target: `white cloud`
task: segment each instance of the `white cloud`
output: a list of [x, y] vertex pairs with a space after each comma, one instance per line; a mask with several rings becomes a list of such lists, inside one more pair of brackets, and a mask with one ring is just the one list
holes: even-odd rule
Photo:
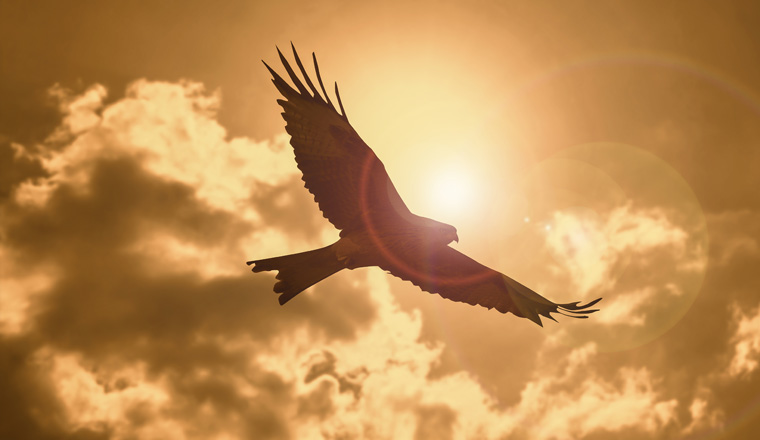
[[722, 426], [724, 415], [722, 411], [714, 408], [710, 408], [710, 403], [706, 398], [700, 397], [695, 397], [689, 407], [689, 413], [691, 420], [689, 424], [682, 429], [682, 433], [686, 435], [703, 430]]
[[619, 294], [605, 302], [604, 306], [594, 317], [598, 323], [611, 324], [621, 324], [631, 326], [644, 326], [646, 318], [643, 308], [654, 293], [654, 289], [650, 288], [643, 288], [633, 291]]
[[[220, 342], [219, 349], [250, 355], [249, 370], [230, 372], [237, 391], [254, 402], [264, 392], [251, 383], [250, 377], [262, 368], [287, 384], [274, 411], [291, 421], [293, 438], [327, 438], [341, 436], [412, 439], [419, 425], [420, 408], [449, 408], [453, 417], [450, 426], [454, 438], [497, 438], [521, 434], [538, 439], [581, 438], [592, 433], [634, 429], [651, 435], [675, 420], [676, 401], [662, 398], [656, 388], [657, 382], [646, 368], [624, 369], [614, 378], [604, 379], [592, 368], [597, 349], [592, 343], [564, 354], [560, 375], [538, 369], [523, 389], [518, 402], [504, 409], [467, 370], [431, 379], [428, 375], [441, 358], [442, 344], [421, 342], [422, 314], [402, 312], [390, 291], [385, 274], [378, 270], [355, 272], [356, 283], [364, 283], [359, 274], [368, 273], [366, 290], [374, 303], [377, 318], [351, 340], [330, 341], [299, 326], [280, 334], [269, 349], [255, 348], [250, 340]], [[25, 183], [16, 194], [17, 200], [41, 205], [60, 183], [87, 183], [94, 159], [126, 156], [140, 158], [144, 167], [156, 175], [191, 185], [199, 199], [216, 208], [253, 222], [260, 218], [249, 201], [257, 179], [272, 184], [284, 182], [297, 172], [283, 136], [271, 142], [255, 142], [245, 138], [229, 139], [215, 118], [220, 95], [206, 93], [200, 84], [138, 81], [129, 86], [126, 97], [103, 107], [104, 89], [97, 86], [66, 104], [70, 118], [53, 140], [71, 139], [61, 148], [43, 148], [40, 157], [51, 178]], [[149, 377], [139, 364], [123, 366], [101, 377], [79, 357], [49, 350], [39, 355], [46, 360], [71, 428], [109, 426], [118, 438], [193, 438], [192, 432], [202, 432], [205, 438], [242, 433], [244, 420], [234, 414], [222, 418], [210, 408], [201, 408], [192, 420], [172, 419], [172, 391], [161, 377]], [[634, 212], [623, 206], [603, 222], [557, 213], [547, 244], [567, 261], [575, 280], [587, 291], [603, 283], [606, 273], [622, 252], [665, 246], [682, 247], [684, 233], [656, 213]], [[202, 246], [188, 244], [167, 232], [145, 235], [132, 249], [149, 259], [203, 266], [204, 258], [222, 258]], [[267, 227], [241, 239], [238, 245], [281, 252], [291, 246], [286, 236]], [[322, 418], [299, 415], [298, 401], [323, 391], [326, 409]], [[144, 425], [129, 426], [127, 414], [136, 407], [146, 407], [157, 416]], [[225, 264], [207, 267], [206, 278], [226, 274]], [[326, 373], [313, 380], [306, 380], [320, 364]], [[125, 386], [117, 385], [119, 375], [130, 379]]]
[[112, 371], [99, 371], [94, 368], [86, 368], [78, 356], [56, 352], [46, 347], [38, 351], [34, 356], [37, 366], [48, 370], [57, 394], [64, 408], [67, 425], [72, 432], [82, 428], [99, 429], [106, 424], [112, 431], [113, 440], [133, 438], [174, 439], [185, 438], [178, 423], [159, 419], [148, 420], [144, 425], [135, 428], [130, 421], [130, 413], [135, 414], [140, 412], [148, 414], [160, 412], [169, 402], [170, 397], [160, 382], [155, 382], [148, 379], [142, 366], [136, 365]]
[[[634, 210], [628, 204], [612, 210], [604, 219], [593, 213], [557, 211], [552, 215], [551, 228], [547, 228], [546, 243], [549, 249], [582, 293], [598, 288], [611, 288], [614, 284], [616, 278], [609, 276], [613, 267], [627, 252], [640, 256], [657, 248], [669, 248], [679, 259], [683, 257], [687, 238], [687, 232], [670, 222], [664, 214], [656, 210]], [[705, 258], [701, 256], [685, 255], [689, 260]]]
[[26, 331], [32, 311], [32, 306], [56, 280], [58, 276], [54, 268], [47, 265], [43, 268], [37, 268], [30, 270], [21, 267], [15, 263], [10, 251], [0, 245], [0, 270], [0, 334], [17, 334]]
[[[128, 87], [125, 97], [107, 105], [102, 104], [107, 91], [102, 85], [94, 85], [78, 96], [58, 86], [51, 88], [50, 94], [59, 100], [64, 119], [61, 124], [43, 145], [33, 151], [14, 143], [15, 153], [39, 158], [50, 177], [25, 181], [18, 186], [14, 194], [16, 201], [24, 205], [43, 206], [52, 192], [64, 182], [79, 191], [86, 191], [95, 161], [125, 157], [138, 158], [145, 169], [160, 177], [186, 184], [193, 188], [198, 199], [213, 207], [260, 226], [254, 234], [242, 238], [239, 249], [255, 249], [263, 255], [293, 249], [293, 238], [262, 224], [251, 200], [260, 181], [274, 186], [289, 181], [297, 172], [287, 135], [283, 134], [270, 141], [257, 142], [245, 137], [227, 139], [226, 131], [215, 118], [221, 103], [221, 93], [206, 93], [202, 84], [188, 81], [177, 83], [137, 80]], [[191, 269], [207, 278], [238, 273], [243, 256], [241, 251], [223, 247], [205, 248], [181, 240], [170, 231], [152, 230], [144, 233], [131, 250], [153, 260], [163, 262], [162, 268]]]
[[731, 340], [733, 347], [733, 356], [730, 362], [727, 372], [729, 376], [735, 377], [749, 375], [758, 369], [760, 358], [760, 307], [746, 315], [741, 310], [739, 307], [734, 307], [734, 316], [738, 324]]
[[49, 95], [57, 99], [60, 111], [64, 116], [63, 120], [60, 126], [48, 137], [47, 142], [64, 142], [75, 136], [96, 126], [100, 121], [100, 117], [97, 113], [102, 106], [104, 98], [108, 95], [105, 87], [99, 84], [93, 85], [80, 95], [76, 95], [70, 90], [64, 88], [57, 84], [48, 90]]
[[[469, 373], [462, 371], [431, 380], [426, 376], [440, 356], [442, 347], [419, 342], [421, 323], [419, 314], [400, 311], [388, 289], [383, 273], [374, 271], [369, 274], [372, 296], [380, 312], [372, 327], [360, 334], [355, 341], [329, 344], [315, 344], [334, 354], [336, 375], [347, 375], [351, 372], [362, 371], [360, 397], [334, 390], [330, 397], [335, 411], [325, 420], [297, 424], [297, 438], [328, 438], [339, 435], [380, 438], [411, 438], [416, 426], [415, 411], [422, 406], [437, 406], [451, 409], [455, 417], [452, 427], [453, 438], [501, 438], [520, 433], [536, 439], [558, 439], [581, 438], [591, 433], [632, 429], [652, 434], [676, 420], [677, 401], [660, 399], [655, 382], [647, 368], [623, 369], [614, 381], [605, 380], [594, 372], [595, 344], [587, 344], [566, 354], [563, 373], [557, 376], [545, 371], [536, 371], [536, 378], [525, 385], [519, 402], [511, 407], [499, 408], [496, 402]], [[297, 383], [296, 394], [306, 395], [318, 387], [319, 381], [303, 383], [313, 357], [314, 339], [302, 334], [283, 342], [281, 350], [257, 358], [269, 370], [287, 373], [288, 380]], [[324, 380], [335, 381], [334, 376], [324, 376]]]
[[174, 83], [139, 80], [128, 86], [125, 97], [104, 107], [102, 101], [106, 94], [104, 86], [95, 85], [79, 96], [71, 97], [59, 88], [53, 88], [51, 93], [61, 99], [61, 108], [67, 116], [54, 135], [55, 140], [72, 139], [64, 148], [43, 148], [39, 155], [50, 178], [22, 184], [16, 195], [21, 202], [43, 204], [52, 189], [62, 182], [75, 183], [82, 187], [87, 182], [90, 166], [95, 159], [113, 158], [125, 155], [142, 159], [145, 168], [157, 175], [185, 183], [195, 188], [199, 198], [213, 207], [254, 217], [249, 201], [252, 187], [256, 181], [278, 184], [297, 173], [285, 134], [270, 142], [256, 142], [244, 137], [228, 139], [226, 131], [216, 120], [216, 112], [221, 102], [220, 93], [207, 94], [202, 84], [188, 81]]

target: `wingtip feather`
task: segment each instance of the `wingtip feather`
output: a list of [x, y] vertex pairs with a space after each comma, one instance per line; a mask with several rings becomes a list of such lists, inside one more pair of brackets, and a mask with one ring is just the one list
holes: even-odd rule
[[324, 102], [321, 96], [308, 75], [302, 62], [291, 40], [291, 46], [294, 57], [297, 65], [305, 81], [313, 93], [313, 97], [321, 102]]
[[339, 92], [337, 82], [335, 82], [335, 91], [336, 97], [338, 101], [342, 116], [344, 120], [348, 121], [347, 115], [344, 109]]
[[279, 49], [277, 48], [278, 55], [283, 65], [291, 80], [302, 95], [308, 97], [312, 97], [308, 91], [297, 76], [290, 65], [288, 61]]
[[327, 93], [322, 80], [317, 60], [316, 56], [314, 52], [312, 52], [312, 56], [316, 74], [319, 83], [328, 105], [334, 109], [334, 105], [332, 103], [328, 94]]

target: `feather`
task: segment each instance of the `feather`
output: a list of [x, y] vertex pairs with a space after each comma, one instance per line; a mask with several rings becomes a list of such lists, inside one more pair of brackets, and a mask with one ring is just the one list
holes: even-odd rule
[[312, 91], [315, 98], [323, 102], [324, 102], [318, 92], [305, 70], [303, 65], [292, 42], [291, 41], [291, 46], [297, 66], [298, 66], [307, 84]]
[[305, 87], [292, 69], [287, 60], [278, 48], [277, 49], [278, 53], [281, 61], [287, 72], [289, 76], [302, 95], [312, 97], [308, 91]]
[[[588, 302], [555, 303], [507, 276], [484, 265], [446, 245], [435, 242], [428, 243], [426, 236], [438, 234], [442, 228], [456, 234], [453, 226], [416, 216], [409, 211], [390, 180], [382, 163], [349, 124], [336, 81], [335, 90], [339, 111], [330, 99], [323, 82], [316, 57], [312, 52], [315, 72], [322, 94], [308, 75], [292, 41], [291, 48], [303, 82], [278, 48], [278, 55], [296, 90], [264, 62], [273, 78], [273, 83], [285, 99], [278, 99], [298, 167], [302, 173], [302, 179], [324, 215], [340, 231], [338, 243], [322, 249], [289, 256], [252, 261], [254, 272], [277, 270], [275, 292], [281, 293], [279, 300], [282, 305], [309, 286], [347, 267], [354, 268], [363, 265], [376, 265], [393, 275], [411, 282], [422, 289], [448, 299], [516, 315], [543, 326], [541, 316], [556, 322], [553, 313], [582, 320], [599, 309], [591, 309], [601, 298]], [[368, 243], [372, 240], [381, 240], [385, 249], [380, 252], [354, 243]], [[347, 262], [356, 256], [351, 252], [357, 252], [364, 264], [349, 266]], [[368, 225], [381, 225], [371, 238], [366, 237]], [[367, 188], [359, 189], [361, 181], [367, 181]]]
[[323, 83], [322, 80], [317, 60], [315, 53], [312, 53], [314, 65], [318, 81], [328, 104], [334, 109], [334, 105], [332, 103], [328, 94], [327, 93]]
[[342, 104], [338, 88], [337, 81], [335, 84], [335, 93], [341, 110], [343, 118], [347, 121], [348, 121], [348, 119], [345, 111]]

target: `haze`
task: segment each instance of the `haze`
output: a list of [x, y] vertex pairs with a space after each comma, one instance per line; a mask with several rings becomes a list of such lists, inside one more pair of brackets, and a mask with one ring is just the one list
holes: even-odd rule
[[[487, 438], [529, 439], [748, 438], [760, 430], [760, 281], [756, 275], [760, 260], [760, 57], [760, 9], [754, 2], [456, 2], [182, 2], [148, 4], [3, 2], [0, 15], [0, 438], [155, 439]], [[260, 59], [277, 64], [276, 45], [286, 50], [292, 40], [304, 58], [316, 51], [326, 85], [337, 80], [350, 122], [381, 160], [411, 211], [457, 226], [460, 242], [454, 247], [557, 301], [605, 298], [589, 320], [560, 319], [541, 328], [527, 320], [444, 300], [375, 269], [344, 271], [279, 307], [268, 274], [251, 274], [243, 262], [327, 245], [338, 236], [303, 187], [286, 137], [275, 90]]]

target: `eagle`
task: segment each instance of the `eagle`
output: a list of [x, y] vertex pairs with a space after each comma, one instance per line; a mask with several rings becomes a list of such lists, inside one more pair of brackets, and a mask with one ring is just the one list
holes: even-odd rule
[[515, 280], [478, 262], [448, 245], [459, 240], [455, 227], [411, 212], [400, 196], [380, 160], [350, 124], [343, 106], [336, 81], [335, 90], [339, 113], [324, 86], [315, 54], [311, 54], [320, 91], [310, 78], [295, 48], [291, 42], [295, 63], [303, 77], [302, 81], [278, 47], [276, 51], [295, 89], [263, 60], [275, 86], [285, 99], [278, 99], [297, 164], [306, 188], [312, 195], [324, 217], [340, 231], [338, 240], [329, 246], [295, 254], [249, 261], [253, 272], [278, 271], [273, 291], [279, 294], [278, 301], [282, 306], [307, 288], [344, 269], [376, 266], [429, 292], [450, 300], [484, 307], [526, 318], [542, 326], [540, 315], [553, 320], [552, 312], [576, 318], [586, 318], [598, 309], [590, 309], [600, 298], [583, 305], [578, 302], [560, 304], [552, 302]]

